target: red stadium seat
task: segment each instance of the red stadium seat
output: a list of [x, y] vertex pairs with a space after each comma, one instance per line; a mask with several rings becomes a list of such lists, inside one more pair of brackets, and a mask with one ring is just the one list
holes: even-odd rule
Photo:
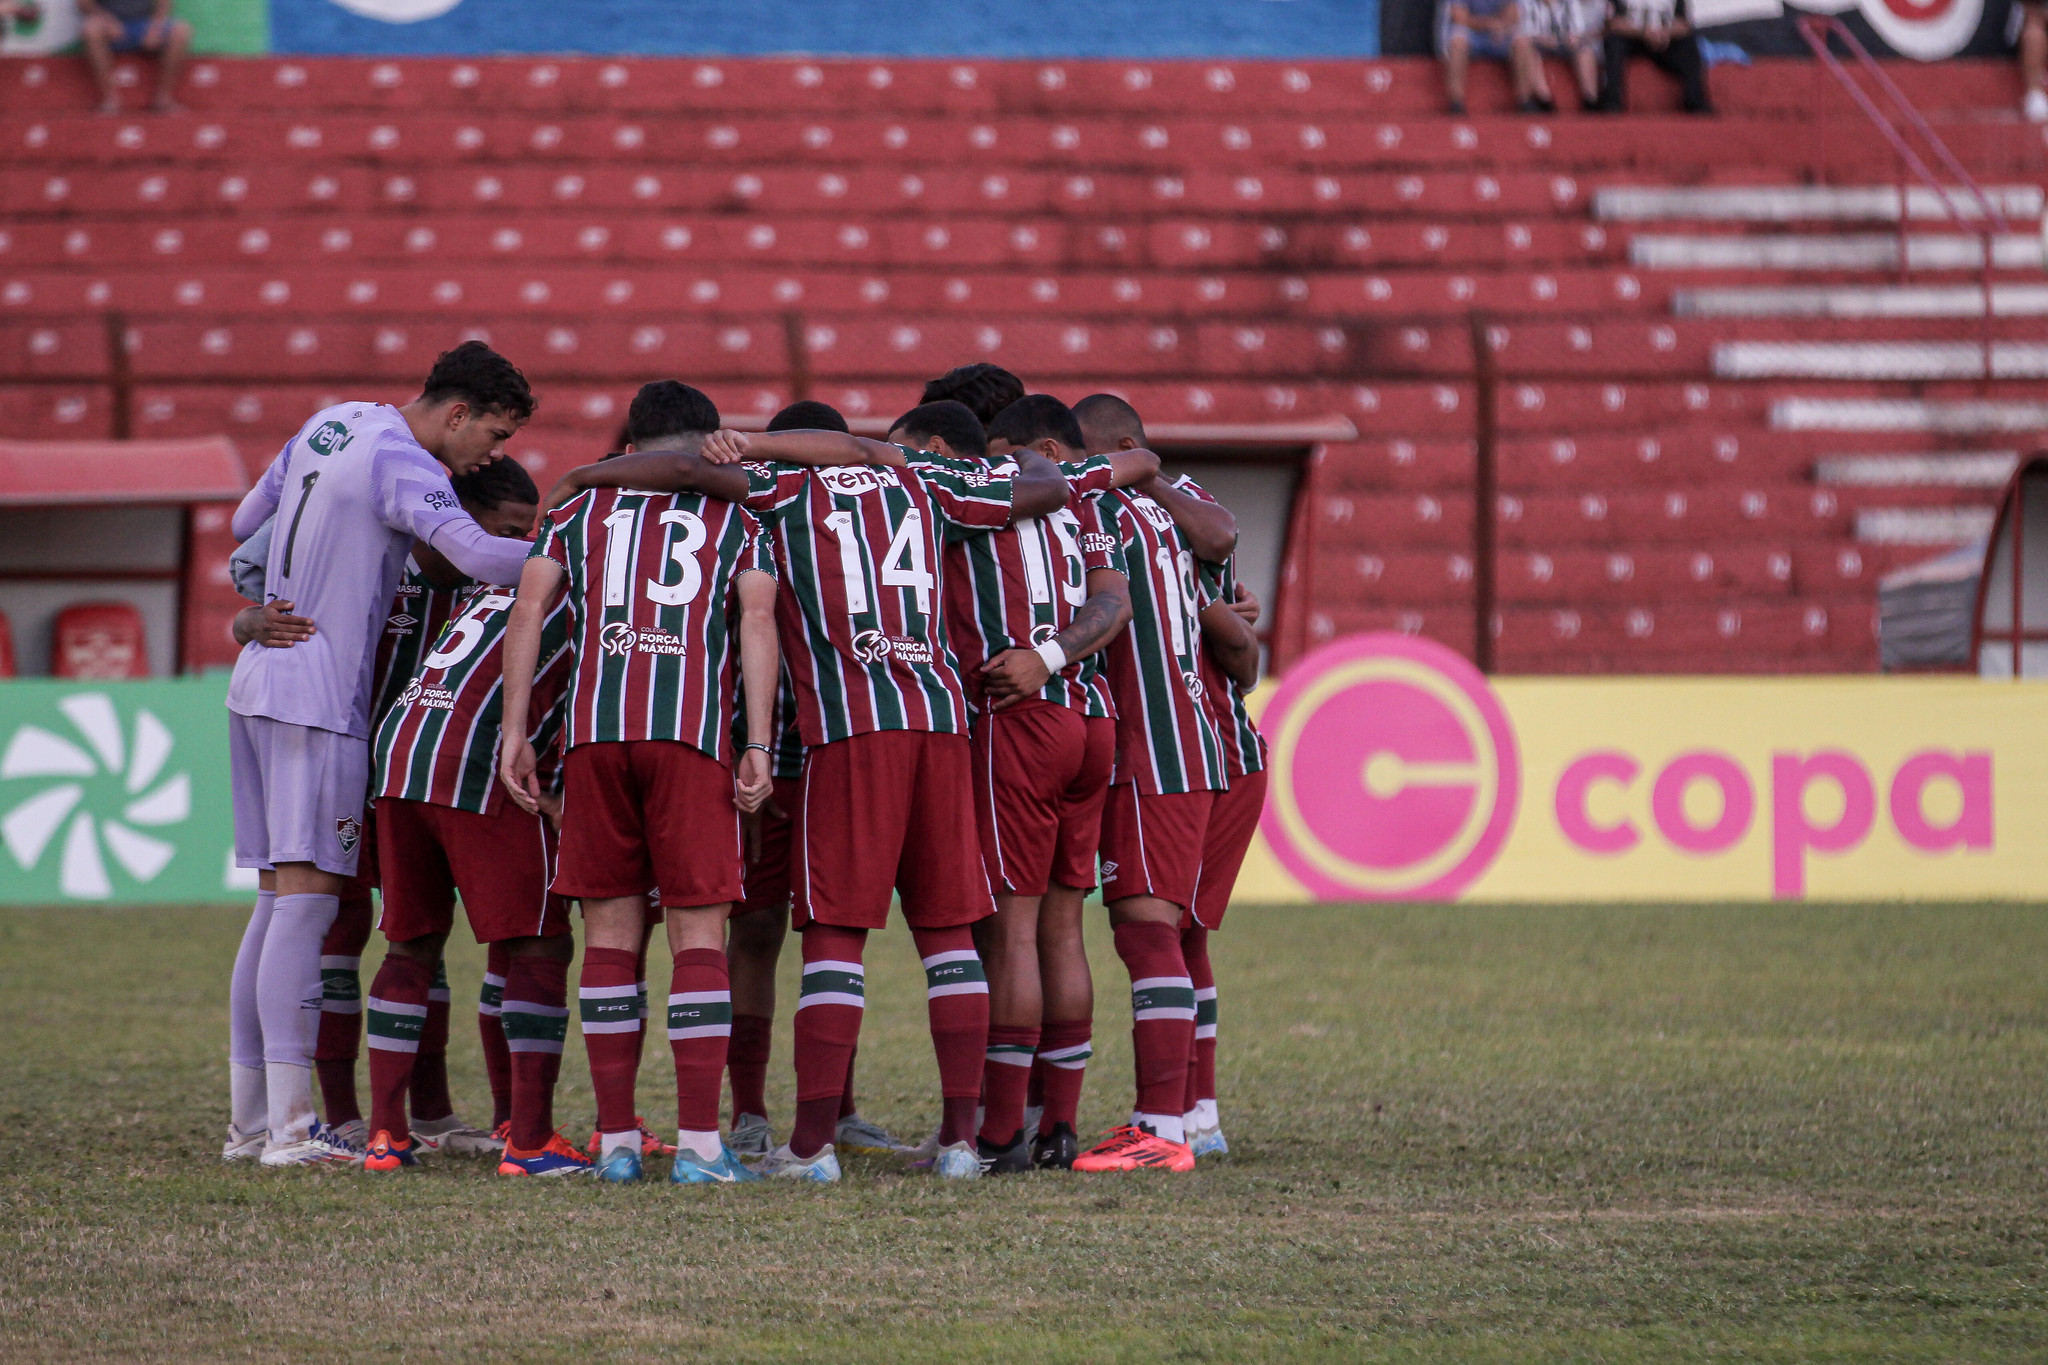
[[126, 602], [95, 602], [70, 605], [59, 612], [52, 626], [51, 676], [66, 679], [115, 679], [148, 677], [150, 672], [144, 623], [138, 610]]
[[5, 613], [0, 611], [0, 678], [10, 679], [17, 676], [16, 656], [11, 625]]

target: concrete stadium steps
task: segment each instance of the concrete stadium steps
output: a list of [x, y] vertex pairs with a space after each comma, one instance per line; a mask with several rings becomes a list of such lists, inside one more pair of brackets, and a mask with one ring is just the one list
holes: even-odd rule
[[[866, 59], [462, 58], [281, 58], [208, 58], [195, 62], [185, 98], [194, 110], [474, 110], [558, 112], [628, 109], [717, 116], [849, 111], [1007, 114], [1149, 113], [1165, 106], [1196, 117], [1347, 112], [1367, 116], [1438, 113], [1442, 107], [1441, 74], [1428, 58], [1297, 61], [1031, 61]], [[2009, 61], [1953, 60], [1931, 65], [1889, 64], [1893, 79], [1924, 108], [1997, 110], [1991, 123], [2012, 123], [2020, 86]], [[1764, 58], [1747, 67], [1716, 67], [1712, 77], [1717, 106], [1728, 113], [1810, 121], [1818, 89], [1805, 62]], [[58, 59], [12, 59], [0, 64], [0, 109], [15, 117], [55, 107], [89, 108], [91, 93], [81, 62]], [[1475, 110], [1508, 112], [1505, 74], [1482, 62], [1475, 67], [1471, 99]], [[1676, 109], [1674, 84], [1647, 73], [1630, 85], [1633, 103], [1642, 114]], [[1853, 116], [1837, 91], [1820, 108], [1831, 124]], [[1579, 121], [1569, 110], [1551, 123]]]
[[[1628, 263], [1644, 270], [1889, 271], [1900, 265], [1899, 237], [1894, 233], [1733, 234], [1725, 233], [1636, 233], [1628, 239]], [[1907, 237], [1905, 260], [1910, 270], [1980, 270], [1984, 257], [1982, 237], [1955, 233], [1913, 233]], [[1992, 256], [1994, 269], [2038, 271], [2048, 264], [2043, 237], [2034, 231], [1995, 235]]]
[[[1788, 222], [1844, 223], [1897, 222], [1901, 216], [1900, 189], [1895, 185], [1737, 185], [1704, 187], [1663, 185], [1607, 186], [1594, 192], [1593, 217], [1606, 222], [1655, 222], [1676, 219], [1725, 222], [1783, 223]], [[2043, 212], [2043, 188], [2030, 184], [1987, 184], [1982, 187], [1993, 206], [2011, 218], [2038, 220]], [[1905, 192], [1904, 215], [1911, 221], [1949, 221], [1950, 214], [1933, 190], [1914, 185]], [[1948, 204], [1965, 220], [1982, 218], [1982, 210], [1974, 194], [1956, 188], [1947, 193]]]
[[[1721, 318], [1876, 319], [1981, 319], [1985, 312], [1985, 292], [1981, 284], [1866, 285], [1681, 289], [1672, 295], [1672, 311], [1682, 316]], [[1991, 288], [1991, 312], [1994, 317], [2031, 319], [2048, 316], [2048, 283], [2002, 283], [1994, 281]]]

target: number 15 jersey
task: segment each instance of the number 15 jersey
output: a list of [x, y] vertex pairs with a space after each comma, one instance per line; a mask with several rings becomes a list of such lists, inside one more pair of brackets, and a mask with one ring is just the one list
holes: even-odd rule
[[1010, 477], [978, 461], [954, 460], [908, 451], [918, 467], [862, 466], [822, 468], [748, 463], [751, 491], [747, 506], [760, 513], [773, 542], [785, 589], [778, 601], [779, 634], [797, 695], [799, 733], [808, 748], [882, 729], [966, 734], [967, 704], [946, 629], [941, 542], [1008, 525], [1013, 505]]
[[570, 638], [577, 658], [569, 698], [567, 746], [609, 741], [676, 740], [729, 765], [732, 710], [737, 682], [737, 576], [747, 571], [775, 572], [756, 518], [738, 505], [695, 494], [666, 494], [627, 489], [592, 489], [545, 516], [533, 554], [549, 558], [566, 570]]

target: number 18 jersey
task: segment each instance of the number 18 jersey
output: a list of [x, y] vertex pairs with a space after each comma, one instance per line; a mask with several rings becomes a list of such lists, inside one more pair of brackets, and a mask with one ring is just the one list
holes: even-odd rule
[[577, 658], [569, 699], [568, 746], [606, 741], [677, 740], [694, 746], [715, 760], [730, 764], [731, 721], [737, 680], [737, 576], [748, 571], [775, 572], [755, 517], [737, 505], [695, 494], [666, 494], [627, 489], [592, 489], [546, 515], [533, 553], [556, 561], [566, 572], [570, 638]]

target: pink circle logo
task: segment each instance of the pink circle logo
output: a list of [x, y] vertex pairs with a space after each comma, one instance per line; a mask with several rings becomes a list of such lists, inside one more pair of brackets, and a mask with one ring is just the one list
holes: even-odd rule
[[1296, 664], [1261, 717], [1271, 749], [1270, 789], [1261, 828], [1283, 866], [1321, 899], [1420, 900], [1453, 898], [1491, 866], [1509, 832], [1519, 799], [1519, 761], [1508, 718], [1481, 674], [1456, 653], [1425, 639], [1381, 632], [1338, 640]]

